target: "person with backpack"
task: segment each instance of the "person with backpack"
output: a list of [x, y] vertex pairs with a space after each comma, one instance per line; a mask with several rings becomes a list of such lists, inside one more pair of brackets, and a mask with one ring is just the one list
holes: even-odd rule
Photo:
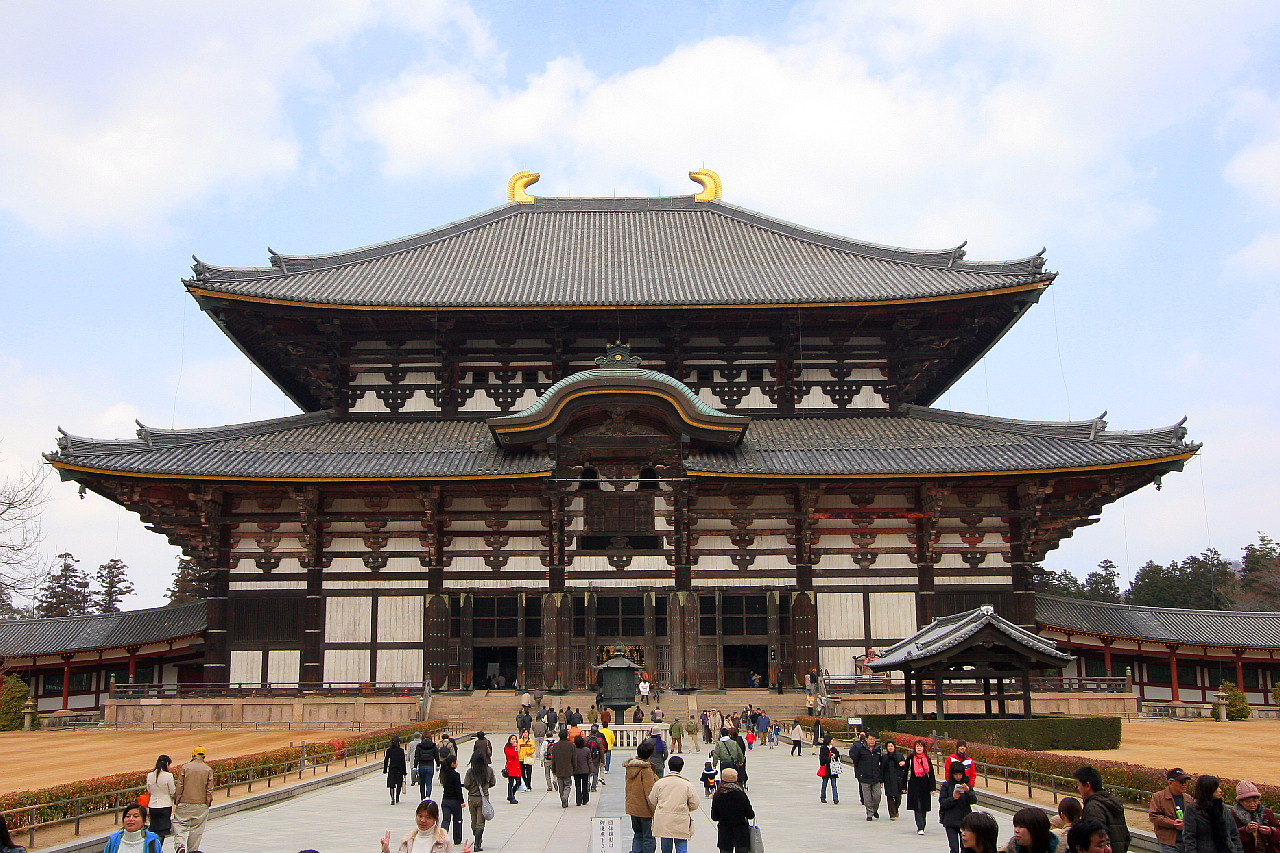
[[742, 749], [730, 735], [728, 729], [720, 729], [720, 738], [712, 751], [711, 756], [716, 763], [722, 778], [725, 770], [731, 768], [739, 772], [745, 758]]
[[599, 785], [606, 784], [600, 778], [602, 773], [607, 749], [607, 743], [604, 737], [600, 732], [598, 724], [592, 724], [586, 740], [592, 768], [589, 780], [589, 791], [595, 793]]
[[422, 738], [416, 745], [413, 752], [412, 760], [417, 782], [420, 789], [420, 800], [431, 797], [436, 768], [439, 757], [439, 750], [433, 739], [432, 734], [428, 732], [423, 734]]

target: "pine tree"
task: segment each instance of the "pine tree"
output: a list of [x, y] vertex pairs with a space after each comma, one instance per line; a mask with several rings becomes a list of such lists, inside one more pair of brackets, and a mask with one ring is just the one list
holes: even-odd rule
[[184, 556], [179, 556], [177, 570], [170, 588], [167, 593], [170, 604], [178, 604], [207, 598], [209, 594], [209, 576], [193, 562]]
[[1120, 576], [1116, 565], [1110, 559], [1104, 559], [1098, 565], [1097, 569], [1086, 576], [1084, 583], [1084, 597], [1093, 600], [1112, 603], [1121, 603], [1122, 599], [1119, 584]]
[[11, 731], [20, 729], [23, 721], [23, 709], [29, 696], [29, 690], [26, 684], [15, 675], [6, 675], [0, 683], [0, 731]]
[[1085, 596], [1084, 588], [1079, 579], [1067, 570], [1056, 572], [1045, 568], [1037, 563], [1031, 567], [1031, 583], [1036, 592], [1071, 598], [1080, 598]]
[[36, 615], [41, 618], [90, 615], [93, 608], [93, 600], [89, 580], [77, 566], [78, 560], [71, 554], [65, 552], [56, 556], [62, 563], [47, 579], [38, 592], [35, 600], [36, 606]]
[[1235, 721], [1248, 719], [1251, 715], [1252, 711], [1245, 693], [1230, 680], [1223, 680], [1218, 690], [1226, 695], [1226, 715], [1228, 720]]
[[119, 604], [124, 597], [135, 592], [135, 587], [127, 577], [127, 565], [119, 558], [112, 558], [98, 568], [96, 575], [98, 589], [93, 595], [95, 607], [99, 613], [115, 613], [120, 612]]
[[1259, 531], [1259, 542], [1245, 546], [1241, 566], [1241, 593], [1237, 604], [1243, 609], [1265, 611], [1280, 610], [1280, 545], [1267, 535]]

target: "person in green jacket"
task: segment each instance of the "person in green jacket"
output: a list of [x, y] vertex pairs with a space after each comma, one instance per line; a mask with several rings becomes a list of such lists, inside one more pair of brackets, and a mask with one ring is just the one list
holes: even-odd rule
[[673, 754], [678, 754], [683, 752], [682, 745], [682, 739], [684, 735], [684, 726], [682, 721], [677, 717], [670, 725], [669, 729]]

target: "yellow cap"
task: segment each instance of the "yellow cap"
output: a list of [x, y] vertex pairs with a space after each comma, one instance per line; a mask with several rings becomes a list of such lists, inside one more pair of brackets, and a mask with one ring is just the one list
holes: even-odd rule
[[207, 754], [205, 748], [202, 746], [196, 746], [193, 750], [193, 756], [204, 756]]

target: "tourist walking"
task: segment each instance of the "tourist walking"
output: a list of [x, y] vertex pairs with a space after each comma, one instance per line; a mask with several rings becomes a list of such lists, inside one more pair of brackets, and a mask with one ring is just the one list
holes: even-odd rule
[[643, 678], [638, 682], [639, 701], [648, 706], [651, 690], [651, 684], [647, 679]]
[[949, 769], [952, 764], [959, 763], [964, 767], [969, 778], [968, 784], [970, 788], [977, 788], [977, 768], [976, 763], [968, 754], [967, 742], [962, 739], [956, 741], [956, 752], [946, 758], [945, 766]]
[[636, 757], [630, 759], [623, 764], [625, 772], [625, 812], [631, 819], [633, 835], [630, 853], [656, 853], [656, 840], [653, 834], [653, 822], [654, 810], [649, 800], [649, 795], [658, 778], [651, 765], [652, 745], [648, 740], [638, 746]]
[[1256, 785], [1249, 780], [1240, 780], [1236, 786], [1236, 805], [1232, 811], [1245, 853], [1280, 853], [1280, 825], [1274, 812], [1262, 804], [1260, 793]]
[[473, 746], [473, 755], [476, 753], [483, 753], [486, 764], [492, 764], [493, 748], [492, 742], [487, 739], [484, 731], [477, 731]]
[[884, 790], [885, 774], [884, 752], [878, 747], [876, 735], [868, 735], [866, 742], [860, 742], [854, 745], [851, 752], [855, 773], [859, 786], [861, 799], [866, 811], [866, 821], [880, 818], [878, 811]]
[[716, 763], [722, 778], [725, 769], [733, 769], [737, 772], [745, 758], [743, 752], [735, 740], [730, 737], [727, 729], [721, 729], [720, 738], [711, 753], [711, 757]]
[[568, 731], [562, 728], [559, 733], [559, 739], [551, 748], [552, 773], [556, 779], [556, 785], [560, 795], [562, 808], [568, 808], [569, 793], [573, 785], [575, 751], [576, 745], [568, 739]]
[[579, 735], [574, 742], [573, 767], [573, 776], [576, 798], [576, 805], [582, 806], [589, 804], [589, 782], [593, 765], [590, 748], [583, 736]]
[[589, 780], [589, 787], [591, 792], [596, 792], [599, 785], [606, 784], [601, 778], [608, 750], [607, 740], [600, 731], [598, 724], [592, 724], [589, 732], [586, 737], [586, 741], [591, 760], [591, 772]]
[[1078, 769], [1073, 775], [1077, 782], [1078, 791], [1082, 801], [1082, 818], [1090, 820], [1095, 820], [1106, 826], [1113, 853], [1127, 853], [1130, 841], [1130, 835], [1125, 818], [1123, 803], [1104, 788], [1102, 778], [1098, 770], [1091, 766], [1085, 766]]
[[[148, 798], [148, 829], [159, 837], [162, 843], [166, 837], [172, 834], [172, 815], [174, 800], [176, 793], [176, 781], [170, 770], [171, 760], [170, 756], [162, 754], [157, 759], [153, 770], [148, 773], [145, 781]], [[0, 846], [0, 853], [5, 849]]]
[[[502, 772], [507, 781], [507, 803], [519, 804], [515, 797], [523, 778], [523, 767], [520, 756], [519, 745], [519, 738], [515, 735], [510, 735], [504, 747], [504, 766]], [[475, 756], [473, 754], [473, 766]]]
[[192, 759], [180, 768], [175, 780], [174, 813], [174, 824], [175, 850], [179, 853], [189, 851], [199, 851], [209, 811], [212, 804], [214, 783], [213, 771], [206, 762], [206, 750], [201, 745], [193, 749]]
[[1162, 853], [1181, 853], [1183, 846], [1184, 813], [1187, 805], [1186, 783], [1193, 777], [1181, 768], [1172, 768], [1166, 773], [1167, 787], [1154, 793], [1150, 800], [1148, 814]]
[[[447, 828], [441, 824], [441, 808], [431, 799], [425, 799], [420, 802], [415, 811], [415, 829], [407, 834], [395, 849], [395, 853], [454, 853], [455, 845], [459, 843], [459, 835], [455, 833], [455, 839], [451, 842]], [[392, 833], [388, 829], [381, 838], [381, 853], [392, 853]], [[463, 853], [471, 853], [473, 846], [469, 843], [463, 847]], [[441, 777], [442, 787], [446, 786], [444, 768], [442, 767]], [[452, 765], [457, 762], [451, 761], [448, 769], [454, 769]], [[460, 834], [460, 820], [458, 831]]]
[[687, 853], [688, 840], [695, 834], [692, 813], [700, 807], [695, 785], [683, 776], [684, 758], [672, 755], [668, 762], [668, 772], [654, 784], [649, 794], [649, 801], [654, 810], [653, 825], [653, 835], [659, 839], [662, 853]]
[[1185, 853], [1243, 853], [1243, 846], [1238, 829], [1223, 799], [1223, 791], [1218, 777], [1208, 774], [1203, 774], [1196, 778], [1194, 804], [1185, 810], [1185, 820], [1183, 834]]
[[884, 750], [884, 791], [888, 806], [890, 821], [898, 820], [902, 795], [905, 791], [908, 757], [907, 753], [898, 750], [895, 742], [891, 739], [885, 741]]
[[452, 827], [452, 843], [456, 845], [462, 843], [462, 815], [463, 793], [462, 779], [457, 769], [457, 757], [453, 756], [447, 765], [441, 765], [440, 776], [442, 795], [439, 808], [443, 813], [443, 830], [447, 832]]
[[437, 749], [438, 757], [438, 766], [442, 768], [455, 762], [455, 759], [459, 758], [459, 749], [456, 741], [447, 731], [442, 733]]
[[386, 782], [390, 797], [391, 804], [397, 804], [401, 796], [407, 771], [405, 750], [401, 747], [399, 737], [394, 735], [384, 755], [382, 771], [387, 777]]
[[923, 741], [917, 741], [913, 746], [911, 757], [907, 764], [906, 791], [907, 809], [913, 812], [918, 835], [925, 834], [926, 817], [932, 806], [933, 793], [937, 790], [937, 781], [935, 771]]
[[[489, 790], [496, 785], [496, 779], [491, 766], [484, 761], [482, 754], [477, 752], [472, 755], [469, 767], [462, 781], [462, 785], [466, 792], [468, 808], [475, 850], [482, 850], [483, 833], [486, 823], [483, 806]], [[514, 797], [509, 797], [509, 802], [515, 803]]]
[[748, 853], [750, 845], [750, 834], [751, 822], [755, 817], [754, 809], [747, 794], [738, 783], [736, 771], [730, 769], [723, 776], [712, 800], [710, 816], [717, 824], [717, 846], [720, 853]]
[[532, 791], [531, 782], [533, 768], [537, 751], [537, 743], [529, 730], [524, 730], [521, 735], [517, 744], [519, 758], [521, 766], [523, 787], [527, 791]]
[[680, 755], [683, 751], [683, 739], [685, 732], [685, 727], [683, 722], [678, 716], [670, 723], [669, 730], [672, 752]]
[[[122, 829], [110, 835], [104, 849], [104, 853], [161, 853], [162, 849], [162, 840], [156, 833], [145, 828], [149, 818], [149, 809], [136, 802], [125, 807], [121, 813]], [[17, 849], [9, 847], [0, 847], [1, 850]]]
[[828, 736], [820, 747], [818, 757], [819, 764], [817, 775], [821, 777], [820, 794], [820, 803], [827, 803], [827, 791], [829, 786], [833, 789], [832, 793], [837, 805], [839, 801], [835, 783], [837, 779], [832, 775], [830, 766], [834, 750], [831, 745], [832, 739]]
[[792, 745], [790, 755], [803, 755], [804, 732], [800, 724], [797, 721], [793, 726], [791, 733]]
[[1006, 853], [1056, 853], [1059, 846], [1059, 838], [1052, 831], [1047, 814], [1040, 807], [1028, 807], [1019, 810], [1013, 816], [1014, 835], [1006, 847]]
[[939, 820], [946, 832], [950, 853], [961, 853], [962, 846], [960, 836], [961, 824], [965, 817], [969, 815], [976, 800], [976, 795], [969, 785], [966, 769], [962, 763], [952, 763], [949, 768], [948, 777], [942, 784], [939, 793]]
[[420, 800], [429, 798], [432, 794], [433, 784], [437, 763], [439, 759], [439, 751], [431, 733], [427, 731], [416, 745], [411, 757], [416, 778], [420, 791]]

